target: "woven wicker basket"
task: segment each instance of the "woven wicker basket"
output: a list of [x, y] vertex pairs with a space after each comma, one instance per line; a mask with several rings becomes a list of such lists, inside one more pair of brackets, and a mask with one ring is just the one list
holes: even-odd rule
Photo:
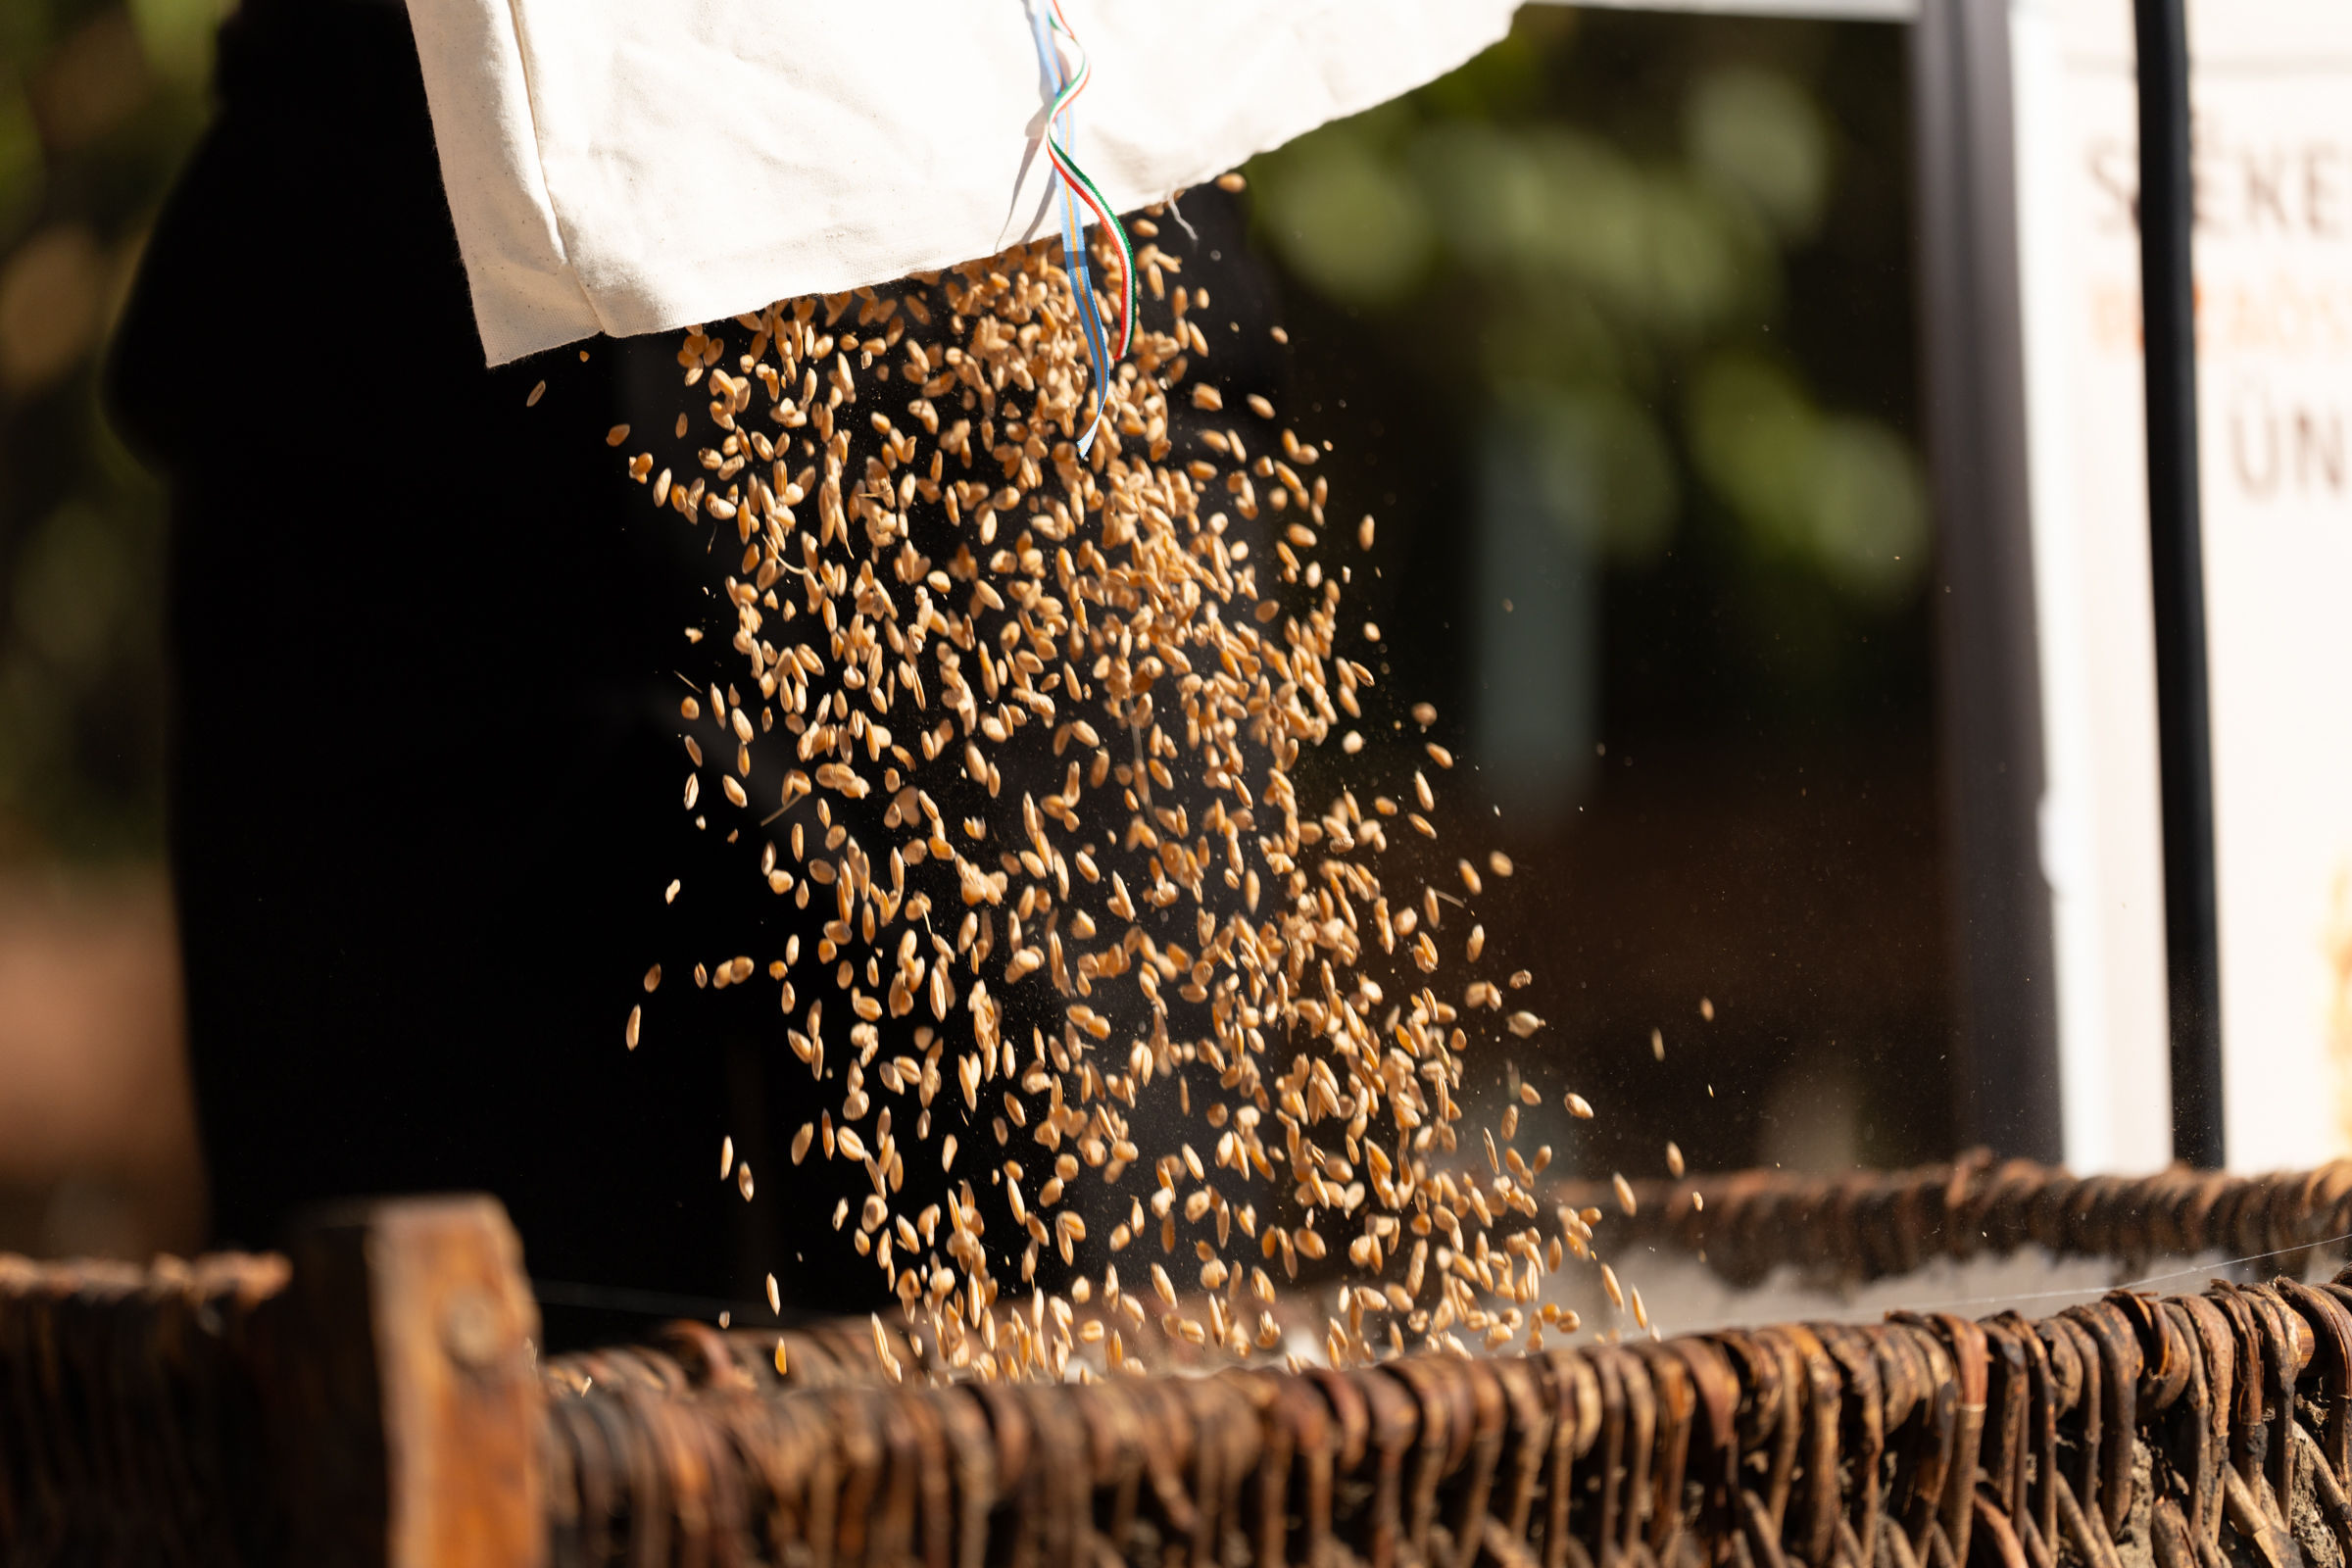
[[[1885, 1323], [1788, 1325], [1481, 1358], [1416, 1355], [1345, 1370], [1258, 1368], [1053, 1385], [933, 1381], [906, 1334], [842, 1324], [778, 1337], [675, 1323], [645, 1345], [539, 1361], [519, 1246], [494, 1202], [475, 1200], [372, 1204], [313, 1227], [284, 1257], [221, 1256], [147, 1268], [0, 1261], [0, 1560], [438, 1565], [790, 1564], [797, 1568], [2341, 1568], [2352, 1559], [2352, 1286], [2279, 1280], [2175, 1298], [2122, 1291], [2044, 1319], [1894, 1313]], [[1753, 1174], [1646, 1190], [1619, 1230], [1697, 1244], [1716, 1267], [1750, 1278], [1783, 1261], [1860, 1278], [1960, 1250], [2025, 1246], [2133, 1258], [2202, 1250], [2295, 1251], [2352, 1230], [2345, 1169], [2260, 1180], [2172, 1175], [2134, 1184], [1977, 1161], [1901, 1175], [1814, 1184]]]

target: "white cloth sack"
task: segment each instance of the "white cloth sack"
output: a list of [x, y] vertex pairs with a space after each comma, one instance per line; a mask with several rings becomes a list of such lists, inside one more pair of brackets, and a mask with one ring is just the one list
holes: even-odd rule
[[[1024, 0], [870, 0], [843, 6], [786, 5], [777, 0], [409, 0], [445, 181], [487, 360], [496, 365], [593, 335], [659, 331], [758, 310], [776, 299], [874, 283], [969, 260], [1060, 229], [1040, 137], [1047, 93]], [[1504, 33], [1517, 0], [1065, 0], [1065, 14], [1094, 63], [1094, 80], [1076, 106], [1076, 159], [1122, 213], [1164, 198], [1324, 122], [1379, 104], [1455, 67]]]

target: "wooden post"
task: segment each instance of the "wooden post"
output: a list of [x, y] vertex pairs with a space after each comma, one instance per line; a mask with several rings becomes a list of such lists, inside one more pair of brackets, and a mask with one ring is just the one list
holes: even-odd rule
[[288, 1560], [352, 1568], [539, 1568], [544, 1556], [540, 1393], [534, 1348], [539, 1327], [517, 1238], [499, 1203], [485, 1196], [371, 1202], [326, 1211], [299, 1229], [288, 1250], [293, 1272], [265, 1337], [274, 1455], [288, 1511]]

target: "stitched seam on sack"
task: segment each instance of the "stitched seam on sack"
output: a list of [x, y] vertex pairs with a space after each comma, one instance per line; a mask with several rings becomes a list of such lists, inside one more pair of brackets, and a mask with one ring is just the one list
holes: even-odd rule
[[544, 193], [548, 216], [554, 227], [560, 265], [604, 333], [615, 335], [596, 297], [588, 290], [570, 257], [572, 236], [555, 196], [541, 138], [541, 117], [519, 0], [507, 0], [506, 8], [515, 45], [516, 60], [523, 76], [525, 91], [524, 101], [530, 122], [532, 158], [539, 174], [540, 189]]

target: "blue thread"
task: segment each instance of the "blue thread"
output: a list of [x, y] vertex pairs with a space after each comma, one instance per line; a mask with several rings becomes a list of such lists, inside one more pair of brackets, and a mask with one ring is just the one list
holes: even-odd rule
[[[1077, 194], [1048, 157], [1048, 167], [1060, 188], [1065, 258], [1083, 333], [1095, 370], [1097, 410], [1076, 447], [1082, 459], [1087, 456], [1107, 408], [1109, 362], [1106, 331], [1096, 305], [1086, 252], [1083, 245]], [[1060, 61], [1051, 41], [1045, 8], [1052, 0], [1043, 0], [1031, 10], [1033, 36], [1049, 87], [1049, 102], [1058, 97], [1064, 83]], [[1065, 157], [1075, 163], [1074, 106], [1049, 121], [1044, 134], [1055, 141]]]

